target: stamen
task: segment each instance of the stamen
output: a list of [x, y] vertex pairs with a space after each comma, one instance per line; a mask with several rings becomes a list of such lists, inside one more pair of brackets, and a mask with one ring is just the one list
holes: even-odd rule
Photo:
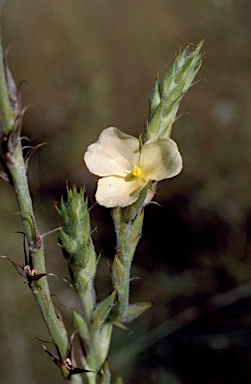
[[144, 173], [142, 169], [143, 168], [137, 167], [136, 167], [125, 177], [125, 181], [131, 181], [136, 179], [140, 179], [144, 181]]
[[136, 178], [142, 178], [143, 174], [143, 172], [141, 168], [140, 167], [136, 167], [132, 172], [132, 175]]

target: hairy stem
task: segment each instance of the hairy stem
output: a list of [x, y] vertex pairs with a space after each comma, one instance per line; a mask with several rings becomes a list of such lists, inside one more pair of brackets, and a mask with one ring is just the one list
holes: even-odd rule
[[[39, 233], [36, 225], [26, 172], [26, 168], [23, 156], [20, 134], [16, 131], [16, 140], [12, 148], [13, 152], [4, 153], [6, 165], [10, 173], [14, 187], [17, 200], [29, 249], [29, 258], [32, 263], [32, 268], [37, 270], [38, 273], [45, 273], [45, 266], [43, 242], [43, 238]], [[66, 331], [55, 310], [52, 300], [46, 276], [35, 282], [31, 290], [39, 307], [49, 332], [54, 342], [58, 347], [63, 358], [67, 357], [69, 345]], [[9, 139], [9, 135], [14, 128], [15, 119], [14, 112], [11, 105], [6, 78], [6, 69], [4, 63], [3, 52], [0, 43], [0, 111], [2, 127], [2, 138]], [[82, 383], [81, 377], [77, 375], [70, 377], [69, 382], [76, 384]]]

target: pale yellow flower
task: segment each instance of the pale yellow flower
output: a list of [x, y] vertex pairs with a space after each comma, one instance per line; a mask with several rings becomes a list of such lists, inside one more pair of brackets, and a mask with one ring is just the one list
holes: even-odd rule
[[97, 142], [89, 146], [84, 156], [85, 162], [90, 172], [103, 178], [98, 180], [98, 184], [96, 194], [96, 199], [99, 204], [108, 207], [125, 207], [135, 202], [138, 198], [139, 194], [149, 181], [158, 181], [175, 176], [182, 170], [182, 158], [175, 142], [171, 139], [163, 139], [151, 140], [147, 142], [140, 148], [139, 141], [137, 138], [126, 134], [114, 127], [103, 130]]

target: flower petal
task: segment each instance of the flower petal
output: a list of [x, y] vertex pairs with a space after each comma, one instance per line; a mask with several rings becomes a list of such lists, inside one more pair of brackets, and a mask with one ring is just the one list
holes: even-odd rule
[[137, 152], [139, 148], [139, 141], [134, 137], [121, 132], [121, 131], [114, 127], [110, 127], [102, 131], [97, 142], [89, 146], [84, 156], [84, 160], [90, 172], [99, 176], [108, 176], [112, 175], [125, 176], [125, 174], [131, 172], [134, 167], [137, 166], [139, 154]]
[[159, 181], [167, 178], [171, 178], [181, 172], [182, 166], [182, 158], [180, 154], [176, 143], [171, 139], [156, 139], [158, 140], [146, 142], [142, 149], [141, 153], [140, 162], [140, 166], [144, 171], [147, 176], [147, 180], [155, 180]]
[[96, 195], [96, 199], [99, 204], [109, 208], [116, 207], [124, 207], [129, 205], [135, 202], [138, 197], [140, 192], [146, 184], [146, 183], [139, 179], [127, 182], [124, 178], [120, 177], [112, 176], [108, 176], [110, 177], [105, 177], [98, 180], [98, 185]]

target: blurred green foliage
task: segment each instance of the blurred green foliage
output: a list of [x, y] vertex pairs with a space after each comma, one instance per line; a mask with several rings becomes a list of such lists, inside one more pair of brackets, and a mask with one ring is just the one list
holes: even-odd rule
[[[177, 141], [184, 160], [184, 169], [179, 177], [161, 183], [156, 198], [163, 208], [152, 205], [146, 208], [145, 227], [132, 274], [141, 278], [132, 282], [131, 302], [153, 300], [154, 307], [132, 324], [132, 334], [116, 329], [113, 354], [143, 334], [147, 340], [147, 332], [191, 305], [250, 280], [251, 275], [250, 258], [251, 211], [250, 176], [251, 117], [250, 110], [251, 90], [250, 77], [251, 3], [247, 0], [208, 0], [204, 1], [150, 0], [127, 1], [8, 0], [4, 8], [2, 18], [2, 34], [5, 48], [12, 47], [8, 54], [8, 61], [16, 82], [20, 82], [23, 105], [31, 105], [24, 118], [24, 135], [32, 139], [32, 144], [48, 142], [30, 161], [29, 173], [31, 190], [41, 232], [56, 228], [59, 221], [53, 204], [65, 191], [65, 181], [87, 186], [90, 204], [94, 202], [95, 177], [89, 174], [82, 161], [82, 156], [88, 145], [96, 140], [102, 129], [112, 125], [127, 133], [137, 136], [143, 131], [144, 115], [148, 113], [148, 98], [157, 72], [163, 75], [165, 65], [169, 67], [179, 47], [205, 39], [206, 58], [198, 75], [203, 80], [191, 89], [182, 102], [180, 113], [184, 113], [174, 125], [172, 137]], [[125, 377], [125, 383], [153, 384], [157, 383], [186, 384], [246, 383], [251, 379], [250, 300], [246, 300], [194, 322], [168, 338], [162, 338], [135, 358], [128, 357], [117, 365], [118, 373]], [[1, 260], [0, 338], [2, 347], [0, 353], [0, 383], [61, 383], [58, 373], [34, 338], [48, 339], [39, 311], [21, 278], [6, 260]], [[8, 214], [18, 210], [11, 187], [1, 181], [0, 234], [1, 253], [21, 263], [23, 255], [22, 236], [13, 232], [22, 230], [20, 217]], [[96, 283], [101, 298], [104, 291], [109, 292], [111, 285], [106, 260], [114, 256], [114, 235], [109, 212], [95, 205], [92, 211], [93, 226], [98, 228], [95, 236], [97, 252], [103, 251]], [[68, 275], [55, 234], [45, 240], [48, 272], [56, 273], [59, 280], [50, 279], [55, 298], [70, 326], [70, 308], [76, 304], [74, 294], [63, 280]]]

